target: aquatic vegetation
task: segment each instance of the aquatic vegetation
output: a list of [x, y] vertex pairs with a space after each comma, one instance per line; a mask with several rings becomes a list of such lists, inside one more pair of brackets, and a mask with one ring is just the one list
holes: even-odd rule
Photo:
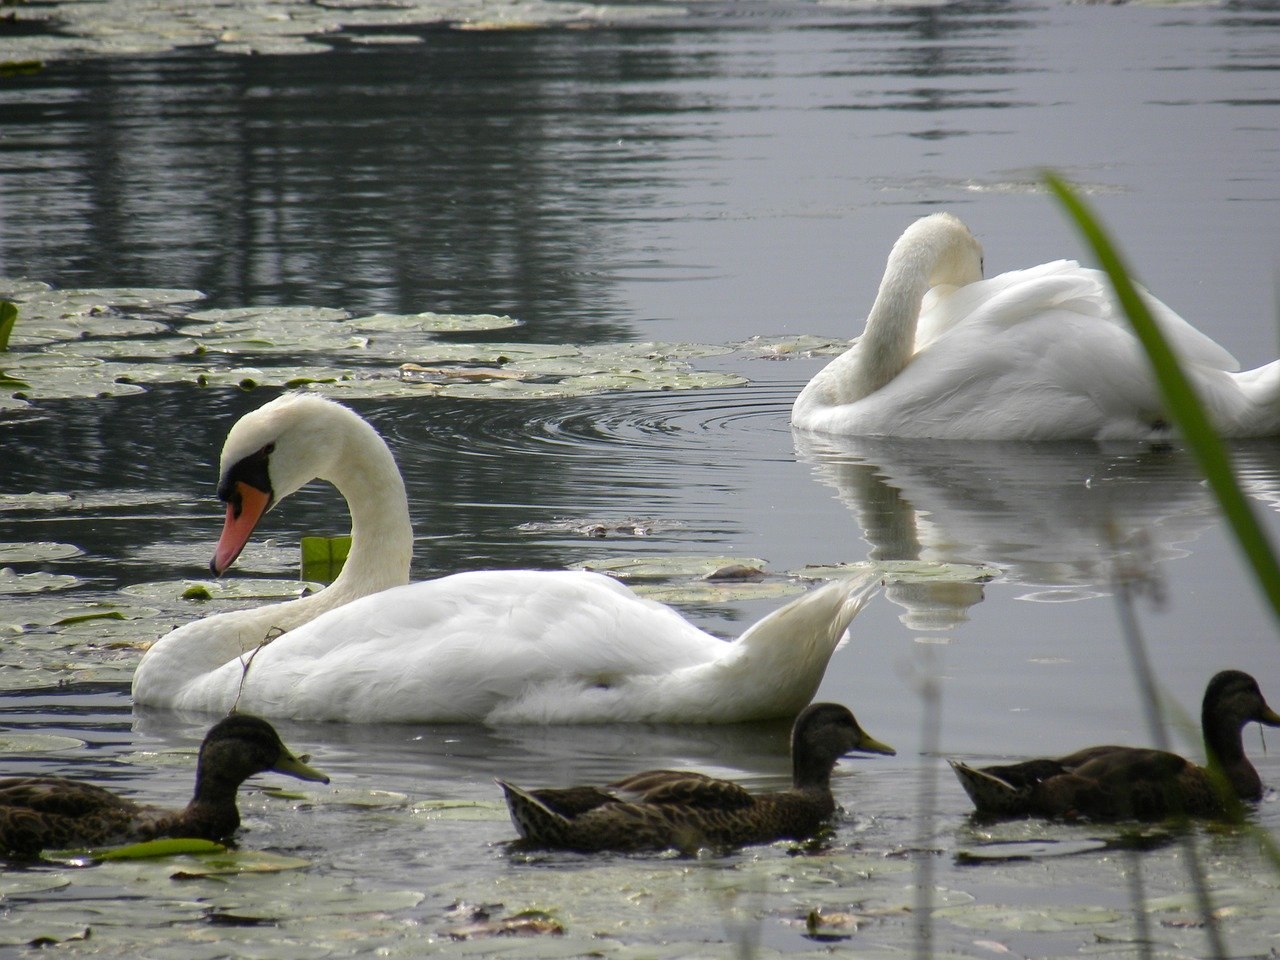
[[[150, 385], [178, 383], [252, 390], [264, 387], [308, 389], [338, 398], [434, 396], [477, 399], [546, 399], [631, 390], [694, 390], [737, 386], [748, 382], [741, 375], [695, 370], [692, 361], [733, 352], [730, 346], [650, 342], [584, 345], [464, 341], [462, 334], [487, 334], [521, 325], [510, 316], [425, 313], [354, 316], [340, 308], [281, 306], [187, 311], [186, 305], [204, 297], [199, 291], [151, 289], [55, 290], [46, 284], [0, 279], [0, 293], [19, 302], [24, 315], [0, 381], [0, 409], [17, 409], [42, 400], [119, 396], [140, 393]], [[314, 355], [315, 363], [297, 362]]]

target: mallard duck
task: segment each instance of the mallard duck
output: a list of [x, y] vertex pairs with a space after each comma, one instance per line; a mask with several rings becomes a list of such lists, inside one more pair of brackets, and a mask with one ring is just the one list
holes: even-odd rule
[[199, 838], [218, 841], [228, 838], [240, 825], [236, 799], [238, 788], [250, 775], [270, 770], [304, 780], [328, 783], [328, 777], [291, 754], [270, 724], [256, 717], [236, 714], [219, 721], [207, 734], [198, 753], [194, 797], [184, 810], [169, 810], [143, 805], [92, 784], [61, 777], [31, 777], [0, 780], [0, 855], [17, 858], [33, 858], [44, 849], [137, 842], [166, 837]]
[[725, 723], [794, 716], [811, 701], [848, 624], [880, 585], [876, 574], [854, 577], [812, 590], [768, 615], [731, 643], [698, 628], [668, 606], [642, 598], [609, 576], [583, 571], [488, 570], [408, 584], [413, 538], [404, 484], [391, 452], [370, 424], [345, 406], [309, 394], [286, 394], [247, 414], [233, 426], [224, 445], [219, 495], [226, 505], [225, 525], [212, 564], [219, 575], [233, 562], [266, 510], [315, 478], [331, 480], [351, 505], [352, 539], [348, 561], [332, 585], [298, 600], [217, 614], [182, 626], [156, 642], [144, 655], [133, 677], [133, 701], [150, 706], [223, 713], [234, 704], [263, 716], [356, 722], [475, 722], [508, 723], [673, 722]]
[[976, 769], [952, 760], [951, 765], [980, 815], [999, 817], [1029, 816], [1110, 820], [1158, 820], [1173, 816], [1216, 817], [1231, 815], [1237, 800], [1258, 800], [1264, 791], [1259, 775], [1244, 753], [1241, 730], [1249, 721], [1280, 727], [1280, 716], [1268, 706], [1255, 679], [1246, 673], [1230, 669], [1216, 674], [1207, 686], [1202, 705], [1202, 728], [1209, 765], [1201, 767], [1178, 755], [1160, 750], [1115, 746], [1096, 746], [1056, 759], [1036, 759], [1021, 763]]
[[602, 788], [592, 786], [526, 790], [499, 779], [516, 829], [524, 841], [534, 846], [586, 851], [637, 851], [673, 848], [687, 852], [702, 847], [724, 847], [810, 837], [836, 811], [829, 780], [837, 759], [852, 751], [893, 755], [896, 751], [865, 733], [848, 709], [835, 703], [815, 703], [803, 710], [794, 723], [791, 741], [794, 785], [788, 790], [753, 795], [736, 783], [688, 771], [657, 770], [638, 773]]
[[[1105, 274], [1064, 259], [983, 279], [981, 246], [965, 225], [951, 214], [937, 213], [912, 223], [895, 243], [863, 332], [851, 348], [816, 374], [795, 400], [791, 423], [800, 430], [839, 435], [1005, 440], [1138, 439], [1168, 435], [1169, 424], [1149, 362], [1117, 303]], [[1230, 437], [1272, 436], [1280, 433], [1280, 360], [1244, 372], [1228, 351], [1143, 290], [1145, 302], [1177, 354], [1218, 432]]]

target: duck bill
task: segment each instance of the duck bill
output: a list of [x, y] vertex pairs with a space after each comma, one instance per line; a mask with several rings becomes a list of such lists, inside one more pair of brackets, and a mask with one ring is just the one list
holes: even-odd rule
[[210, 568], [216, 576], [221, 576], [240, 554], [260, 519], [272, 502], [270, 494], [242, 481], [237, 481], [234, 485], [230, 496], [227, 500], [227, 509], [223, 529], [217, 544]]
[[320, 782], [326, 784], [330, 783], [330, 778], [322, 772], [312, 767], [299, 758], [286, 751], [282, 751], [279, 757], [270, 769], [276, 772], [307, 781]]
[[1257, 719], [1258, 722], [1268, 726], [1276, 727], [1280, 727], [1280, 714], [1278, 714], [1268, 706], [1265, 706]]
[[896, 750], [890, 746], [879, 741], [862, 731], [862, 736], [854, 749], [863, 752], [894, 756], [896, 754]]

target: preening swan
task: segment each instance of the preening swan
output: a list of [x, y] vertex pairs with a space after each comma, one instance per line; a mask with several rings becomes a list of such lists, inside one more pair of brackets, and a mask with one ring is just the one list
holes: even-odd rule
[[[938, 213], [913, 222], [894, 245], [863, 333], [851, 348], [818, 373], [799, 394], [792, 411], [792, 424], [802, 430], [829, 434], [1002, 440], [1137, 439], [1167, 434], [1168, 426], [1147, 359], [1113, 298], [1106, 275], [1063, 259], [983, 280], [981, 247], [963, 223], [951, 214]], [[1144, 291], [1146, 300], [1220, 432], [1229, 438], [1280, 435], [1280, 360], [1245, 372], [1227, 351]]]
[[[145, 654], [133, 678], [133, 697], [137, 704], [224, 713], [238, 700], [238, 709], [266, 716], [353, 721], [602, 722], [731, 722], [795, 715], [809, 703], [845, 630], [878, 585], [873, 575], [825, 585], [769, 614], [731, 643], [705, 633], [662, 604], [642, 599], [613, 579], [593, 573], [560, 571], [484, 571], [407, 584], [413, 539], [404, 487], [390, 450], [370, 425], [348, 408], [313, 395], [287, 394], [244, 416], [233, 426], [224, 445], [218, 491], [228, 510], [212, 566], [219, 574], [235, 560], [265, 510], [317, 477], [333, 483], [347, 500], [352, 514], [352, 545], [345, 567], [335, 582], [315, 595], [279, 604], [220, 614], [184, 625], [161, 639]], [[256, 652], [246, 673], [243, 663], [265, 638], [285, 632]]]

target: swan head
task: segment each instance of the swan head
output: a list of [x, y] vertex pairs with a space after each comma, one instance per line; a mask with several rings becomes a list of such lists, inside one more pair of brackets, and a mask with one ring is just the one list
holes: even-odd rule
[[217, 496], [227, 506], [224, 526], [210, 567], [219, 577], [238, 557], [261, 517], [274, 505], [314, 479], [328, 479], [345, 452], [341, 439], [352, 423], [368, 426], [346, 407], [314, 394], [288, 393], [243, 416], [230, 430], [222, 450]]
[[929, 287], [944, 285], [960, 286], [981, 280], [983, 275], [983, 251], [978, 241], [964, 223], [952, 214], [943, 212], [921, 218], [907, 228], [895, 245], [894, 253], [902, 257], [915, 256], [923, 253], [926, 258]]

